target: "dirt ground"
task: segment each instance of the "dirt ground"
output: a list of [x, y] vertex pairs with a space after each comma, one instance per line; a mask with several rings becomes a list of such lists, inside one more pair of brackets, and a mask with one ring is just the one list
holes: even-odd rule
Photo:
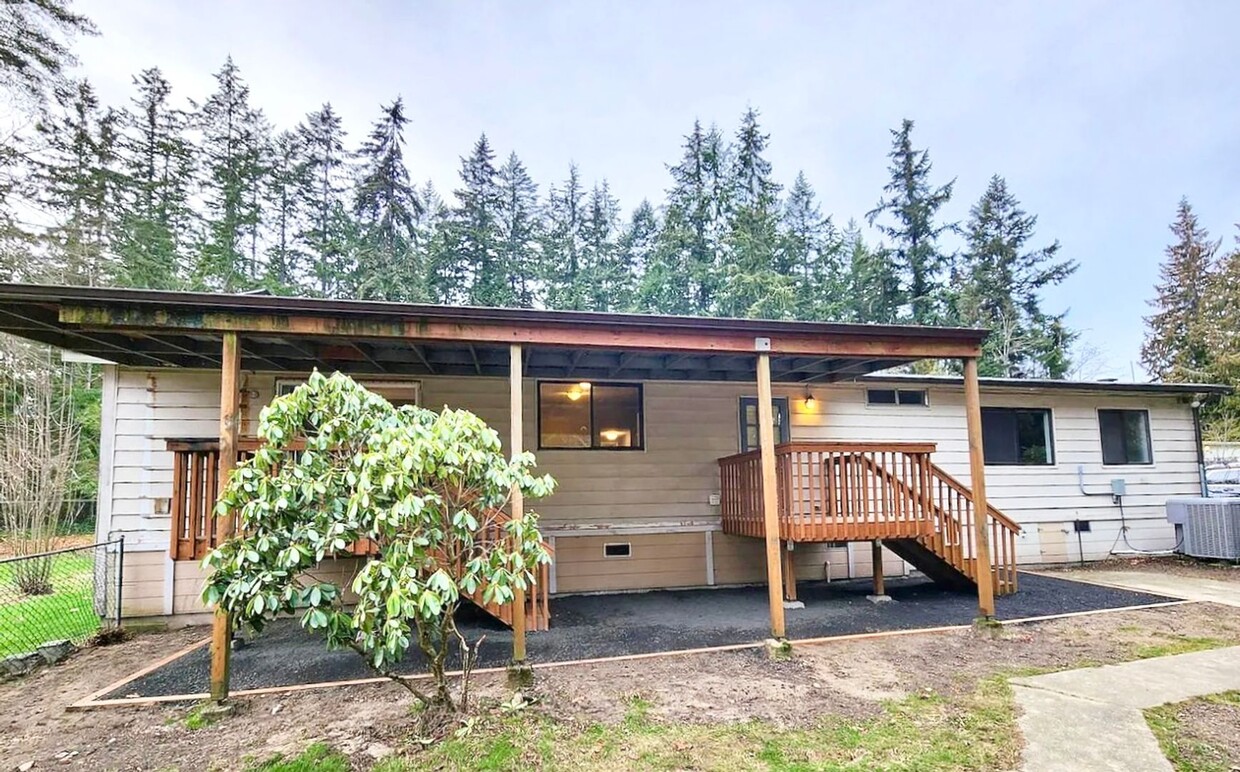
[[1204, 764], [1213, 762], [1214, 768], [1235, 770], [1240, 767], [1240, 735], [1235, 731], [1240, 725], [1240, 703], [1203, 700], [1191, 700], [1177, 707], [1175, 715], [1179, 728], [1176, 739], [1177, 743], [1184, 743], [1196, 749], [1194, 761]]
[[[84, 547], [94, 543], [95, 537], [91, 534], [71, 534], [55, 538], [50, 549], [54, 550], [78, 547]], [[4, 534], [0, 532], [0, 558], [11, 557], [14, 553], [12, 540], [6, 538]]]
[[[618, 722], [634, 695], [650, 701], [652, 716], [671, 721], [708, 723], [757, 719], [788, 727], [810, 725], [829, 713], [860, 717], [877, 714], [883, 700], [928, 690], [944, 693], [973, 690], [977, 680], [988, 676], [1120, 661], [1140, 656], [1139, 651], [1190, 637], [1240, 644], [1240, 609], [1208, 604], [1187, 605], [1084, 616], [1008, 628], [997, 635], [969, 631], [888, 637], [799, 647], [791, 661], [771, 661], [760, 651], [692, 655], [537, 670], [537, 708], [560, 720], [584, 724]], [[185, 719], [193, 706], [179, 705], [66, 712], [65, 707], [123, 675], [204, 637], [203, 628], [142, 636], [118, 645], [85, 650], [62, 664], [0, 686], [0, 771], [35, 762], [34, 770], [63, 767], [83, 769], [236, 769], [277, 752], [294, 752], [319, 739], [349, 754], [360, 769], [393, 748], [408, 748], [409, 704], [403, 690], [388, 684], [334, 688], [240, 699], [239, 713], [204, 728], [188, 729]], [[483, 674], [475, 686], [483, 700], [505, 698], [503, 676]]]
[[[1087, 563], [1083, 565], [1073, 564], [1063, 566], [1064, 570], [1081, 571], [1131, 571], [1156, 572], [1194, 578], [1240, 582], [1240, 563], [1225, 561], [1210, 561], [1180, 556], [1158, 556], [1152, 557], [1119, 558]], [[1045, 572], [1053, 574], [1054, 570]]]

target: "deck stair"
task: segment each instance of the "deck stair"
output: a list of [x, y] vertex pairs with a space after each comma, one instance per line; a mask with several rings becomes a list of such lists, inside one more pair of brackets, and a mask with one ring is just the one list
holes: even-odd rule
[[[958, 588], [975, 587], [977, 575], [973, 491], [931, 461], [934, 443], [851, 443], [811, 442], [776, 445], [776, 473], [780, 539], [789, 542], [882, 541], [885, 546], [937, 582]], [[722, 530], [727, 533], [760, 538], [765, 536], [760, 452], [755, 451], [720, 458]], [[991, 505], [984, 516], [990, 544], [992, 578], [996, 594], [1009, 594], [1017, 589], [1015, 541], [1021, 527]]]
[[[174, 455], [172, 493], [170, 506], [171, 522], [170, 553], [174, 560], [201, 560], [217, 545], [216, 518], [210, 515], [215, 509], [217, 484], [218, 439], [168, 440], [167, 447]], [[526, 630], [531, 631], [548, 630], [550, 622], [549, 603], [550, 567], [543, 563], [536, 573], [535, 585], [526, 592]], [[510, 628], [513, 622], [513, 605], [483, 602], [484, 585], [465, 598]], [[505, 523], [510, 519], [506, 513], [495, 510], [486, 519], [479, 540], [485, 542], [506, 538]], [[368, 540], [361, 540], [346, 547], [341, 556], [364, 556], [375, 553], [376, 545]], [[255, 438], [245, 438], [239, 444], [239, 461], [248, 457], [259, 444]], [[543, 541], [544, 548], [551, 554], [553, 548]]]

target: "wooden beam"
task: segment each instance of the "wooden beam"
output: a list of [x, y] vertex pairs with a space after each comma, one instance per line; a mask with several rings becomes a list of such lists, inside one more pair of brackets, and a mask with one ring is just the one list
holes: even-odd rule
[[350, 341], [349, 345], [365, 358], [369, 364], [377, 369], [379, 373], [388, 373], [389, 371], [385, 366], [371, 355], [364, 344], [353, 341]]
[[[523, 388], [522, 346], [513, 343], [510, 347], [510, 366], [509, 370], [510, 392], [510, 452], [514, 459], [523, 452]], [[513, 665], [523, 666], [526, 658], [526, 592], [518, 588], [515, 593], [512, 619], [513, 639]], [[518, 488], [513, 489], [510, 505], [511, 514], [514, 520], [524, 515], [523, 494]]]
[[[237, 333], [230, 332], [223, 335], [220, 397], [220, 438], [218, 459], [217, 496], [222, 493], [236, 464], [240, 415], [240, 378], [241, 354]], [[228, 698], [231, 642], [231, 615], [218, 604], [214, 612], [211, 653], [210, 692], [212, 701], [221, 702]], [[221, 518], [214, 524], [221, 544], [232, 535], [232, 518]]]
[[[661, 351], [705, 352], [716, 354], [753, 354], [755, 335], [750, 331], [719, 329], [668, 329], [612, 328], [600, 325], [445, 321], [429, 318], [402, 319], [154, 310], [138, 307], [112, 308], [66, 305], [60, 309], [60, 323], [87, 329], [174, 329], [200, 331], [234, 331], [273, 335], [367, 338], [396, 338], [425, 341], [447, 341]], [[769, 336], [771, 355], [852, 356], [880, 359], [938, 358], [974, 357], [980, 355], [980, 345], [930, 335], [841, 333], [836, 335], [791, 331]], [[701, 327], [709, 327], [709, 321], [703, 319]]]
[[780, 543], [774, 425], [769, 353], [760, 353], [757, 359], [757, 390], [762, 482], [762, 496], [768, 579], [768, 595], [772, 637], [782, 641], [786, 636], [780, 554]]
[[964, 358], [963, 366], [966, 415], [970, 464], [970, 479], [973, 503], [974, 537], [976, 566], [975, 575], [978, 591], [979, 617], [992, 620], [995, 613], [993, 579], [991, 571], [988, 519], [988, 511], [978, 369], [978, 362], [975, 357]]
[[877, 539], [872, 541], [872, 564], [873, 594], [876, 598], [885, 596], [885, 582], [883, 560], [883, 549], [881, 540]]
[[795, 555], [792, 543], [785, 541], [782, 545], [784, 596], [785, 601], [797, 601], [795, 565], [794, 560]]
[[[54, 334], [67, 338], [80, 340], [102, 347], [107, 350], [130, 354], [135, 354], [160, 366], [176, 366], [177, 363], [159, 356], [157, 354], [140, 349], [133, 345], [125, 346], [103, 339], [93, 337], [74, 330], [68, 329], [28, 316], [0, 308], [0, 314], [15, 319], [32, 324], [37, 329], [42, 329]], [[57, 344], [61, 347], [72, 350], [78, 348], [67, 342]], [[108, 353], [97, 353], [102, 358], [108, 358]]]
[[430, 362], [422, 347], [415, 344], [409, 344], [412, 350], [431, 375], [436, 374], [436, 371], [434, 367]]
[[468, 349], [477, 375], [482, 375], [482, 367], [478, 357], [477, 352], [473, 344], [468, 344]]

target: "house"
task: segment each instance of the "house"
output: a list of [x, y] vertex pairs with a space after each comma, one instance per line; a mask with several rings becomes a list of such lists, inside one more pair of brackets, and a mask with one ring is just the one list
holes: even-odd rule
[[[872, 577], [905, 573], [910, 565], [939, 581], [977, 589], [981, 614], [993, 615], [993, 594], [1017, 590], [1017, 566], [1099, 559], [1119, 551], [1172, 549], [1175, 536], [1162, 511], [1167, 497], [1201, 493], [1201, 454], [1195, 407], [1202, 396], [1227, 390], [1211, 385], [1085, 383], [978, 378], [977, 361], [985, 330], [434, 306], [284, 297], [0, 284], [0, 330], [114, 362], [104, 367], [98, 536], [126, 538], [124, 613], [130, 617], [191, 617], [202, 614], [200, 559], [228, 525], [208, 517], [218, 482], [248, 450], [261, 407], [302, 380], [312, 368], [343, 371], [393, 401], [471, 409], [497, 429], [514, 452], [528, 448], [559, 482], [559, 491], [536, 507], [554, 560], [526, 603], [495, 611], [522, 633], [554, 619], [554, 595], [763, 583], [769, 588], [772, 635], [783, 638], [784, 600], [796, 598], [796, 580]], [[962, 377], [894, 375], [879, 372], [925, 359], [961, 361]], [[328, 570], [348, 575], [357, 561], [339, 558]]]

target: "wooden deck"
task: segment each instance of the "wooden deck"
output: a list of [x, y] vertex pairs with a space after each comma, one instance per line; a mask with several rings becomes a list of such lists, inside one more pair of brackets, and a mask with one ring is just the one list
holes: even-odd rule
[[[868, 541], [882, 540], [911, 562], [918, 563], [916, 550], [903, 550], [901, 542], [912, 542], [961, 577], [975, 582], [977, 578], [973, 495], [968, 488], [932, 462], [934, 443], [783, 443], [775, 447], [779, 538], [787, 542]], [[755, 451], [719, 458], [723, 532], [763, 539], [766, 533], [762, 507], [761, 453]], [[1016, 537], [1021, 527], [990, 505], [985, 513], [996, 592], [1006, 593], [1016, 591]]]
[[[213, 515], [217, 498], [219, 440], [168, 440], [167, 447], [174, 455], [173, 493], [171, 500], [171, 522], [170, 555], [175, 560], [202, 560], [219, 542], [221, 519]], [[544, 563], [538, 568], [534, 587], [527, 592], [526, 625], [531, 632], [549, 629], [550, 619], [549, 601], [550, 567]], [[477, 542], [485, 545], [507, 537], [503, 524], [509, 519], [506, 513], [496, 510], [483, 523]], [[467, 598], [509, 627], [513, 625], [513, 604], [485, 603], [482, 598], [484, 588], [480, 587]], [[378, 546], [367, 538], [349, 545], [335, 557], [358, 557], [376, 554]], [[238, 443], [238, 463], [248, 458], [259, 445], [257, 438], [242, 438]], [[553, 549], [544, 542], [544, 546], [550, 553]]]

